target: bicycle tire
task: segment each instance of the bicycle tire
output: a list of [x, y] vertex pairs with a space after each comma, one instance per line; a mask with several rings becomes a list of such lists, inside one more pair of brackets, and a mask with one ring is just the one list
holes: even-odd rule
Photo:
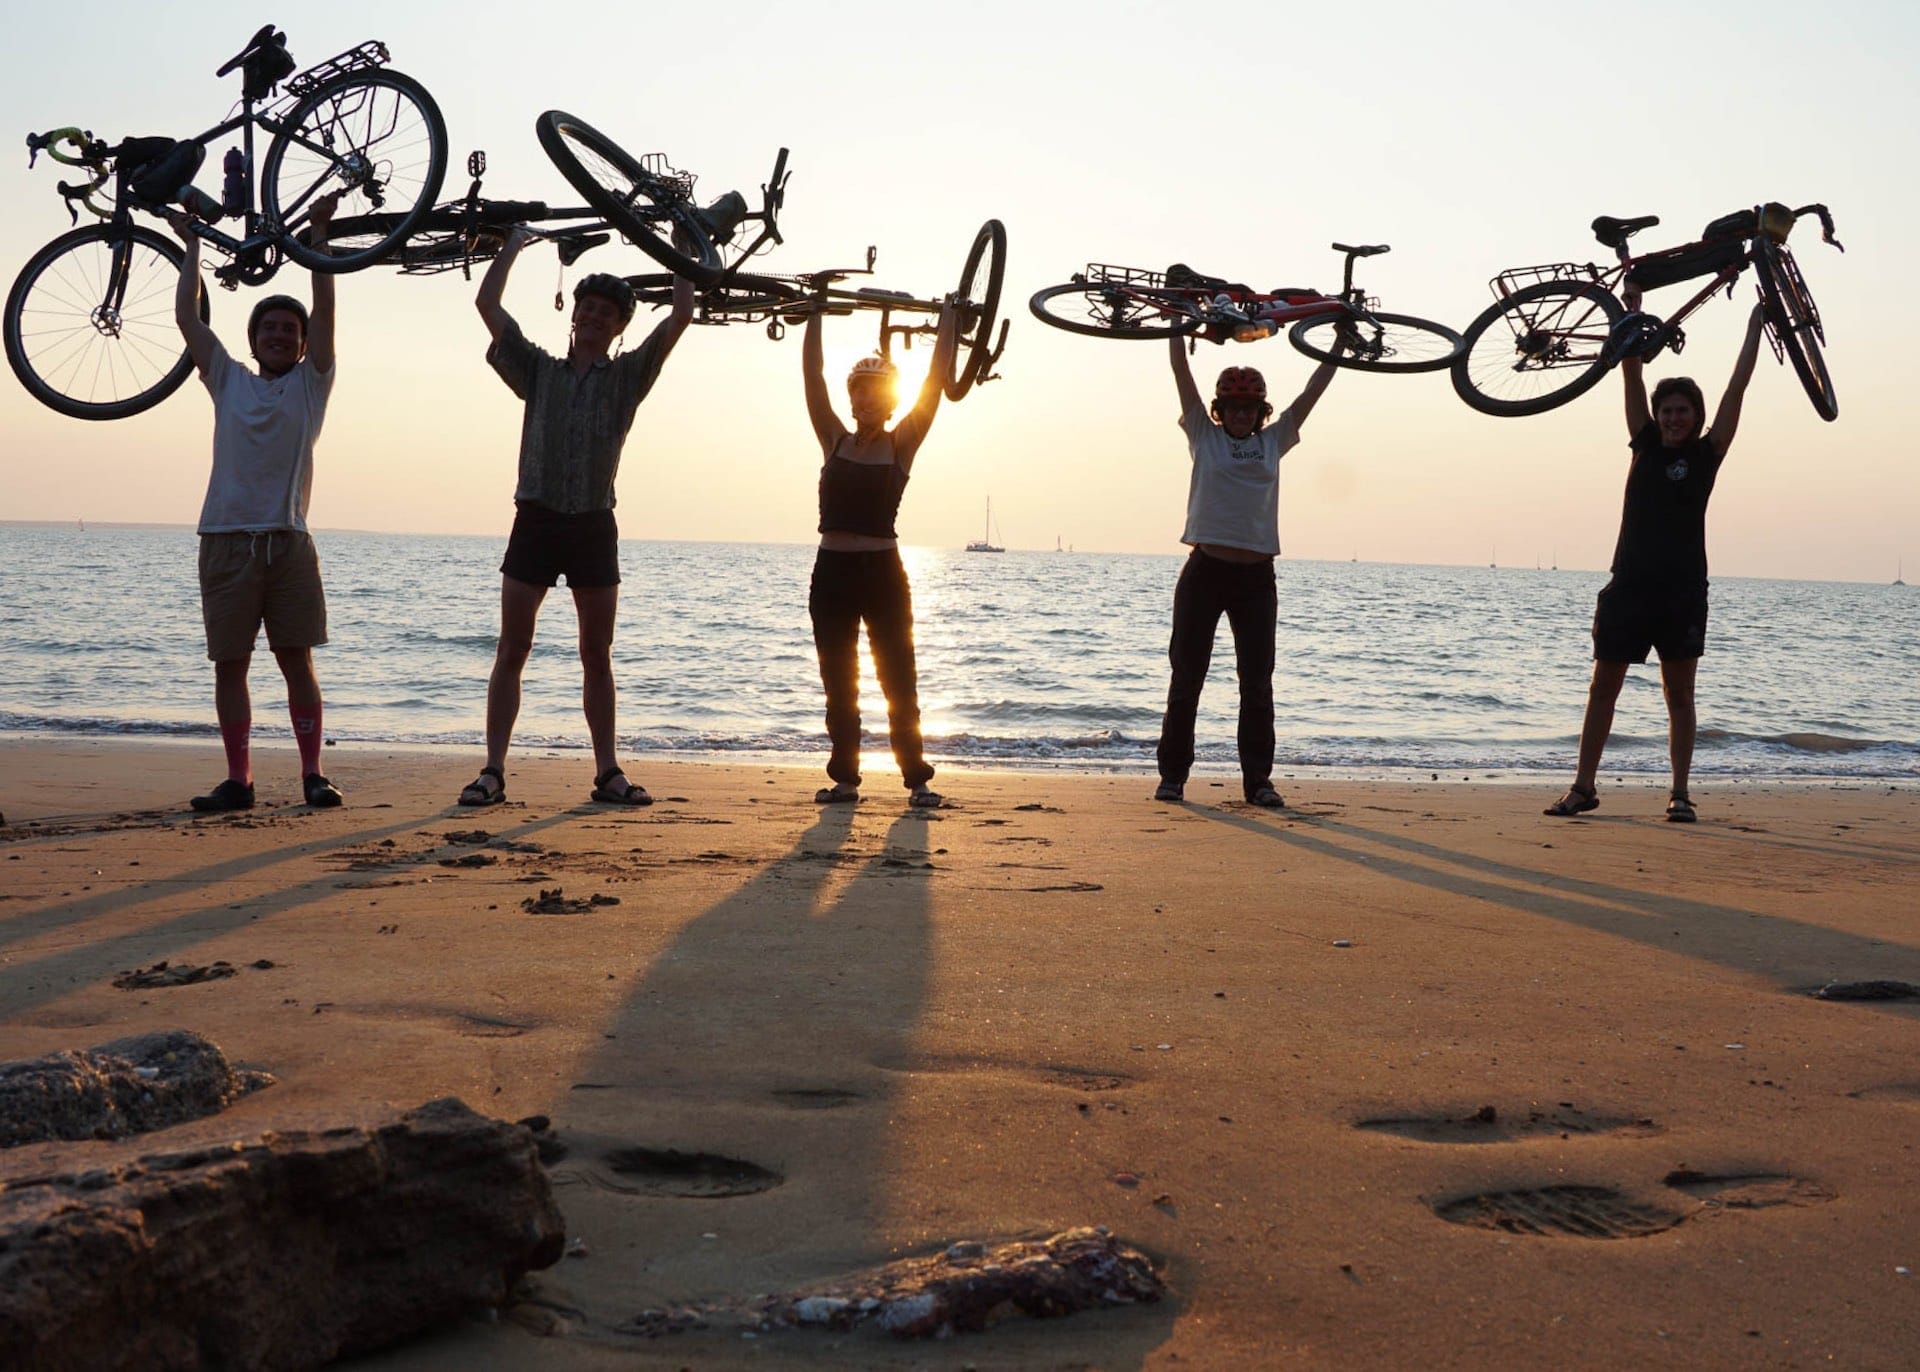
[[[262, 164], [260, 200], [267, 221], [284, 231], [282, 246], [288, 258], [311, 270], [338, 273], [360, 270], [382, 260], [433, 206], [445, 175], [448, 141], [444, 120], [434, 100], [418, 82], [398, 72], [379, 68], [354, 71], [311, 92], [291, 110], [274, 135]], [[311, 199], [361, 174], [354, 167], [386, 168], [386, 176], [371, 187], [363, 181], [342, 198], [335, 217], [365, 221], [380, 215], [397, 215], [396, 226], [384, 236], [369, 228], [355, 237], [332, 232], [325, 252], [310, 246], [299, 237]], [[344, 131], [347, 147], [337, 146]]]
[[[11, 368], [29, 393], [47, 407], [73, 418], [96, 421], [124, 418], [149, 409], [176, 391], [193, 371], [193, 362], [175, 322], [173, 303], [184, 254], [181, 244], [147, 227], [106, 223], [78, 228], [49, 242], [29, 259], [11, 286], [0, 331]], [[114, 271], [115, 253], [125, 250], [127, 275], [119, 306], [108, 319], [103, 294]], [[199, 296], [202, 321], [210, 316], [204, 282]]]
[[[699, 295], [701, 314], [706, 318], [736, 314], [746, 316], [772, 313], [806, 300], [807, 294], [797, 286], [780, 278], [745, 274], [730, 276], [723, 285], [702, 290]], [[669, 305], [675, 277], [674, 273], [649, 273], [625, 277], [641, 304]]]
[[[1341, 367], [1383, 373], [1418, 373], [1450, 368], [1464, 347], [1461, 335], [1442, 325], [1416, 317], [1374, 312], [1370, 318], [1381, 327], [1373, 329], [1367, 321], [1333, 314], [1297, 321], [1288, 334], [1292, 345], [1307, 356]], [[1359, 331], [1362, 347], [1357, 351], [1333, 352], [1334, 334], [1350, 323]]]
[[1613, 364], [1605, 352], [1612, 328], [1625, 311], [1614, 295], [1594, 282], [1566, 279], [1536, 283], [1516, 291], [1483, 312], [1464, 331], [1463, 346], [1451, 367], [1454, 390], [1471, 408], [1496, 417], [1516, 417], [1541, 413], [1571, 401], [1593, 387]]
[[[548, 110], [536, 120], [536, 134], [545, 153], [577, 192], [638, 248], [670, 270], [702, 286], [711, 285], [721, 273], [720, 257], [692, 202], [597, 130], [563, 111]], [[682, 251], [673, 241], [675, 229], [683, 233], [693, 252]]]
[[1044, 288], [1029, 299], [1030, 311], [1040, 320], [1063, 330], [1095, 337], [1122, 339], [1159, 339], [1190, 334], [1201, 326], [1197, 313], [1165, 314], [1166, 309], [1191, 311], [1195, 306], [1182, 296], [1155, 292], [1152, 306], [1142, 300], [1140, 287], [1123, 294], [1117, 287], [1095, 283], [1070, 283]]
[[955, 293], [963, 312], [961, 331], [943, 385], [947, 399], [960, 401], [991, 364], [1005, 268], [1006, 233], [1002, 222], [991, 218], [982, 224], [968, 251]]
[[1754, 240], [1753, 258], [1767, 321], [1775, 338], [1801, 382], [1818, 416], [1831, 423], [1838, 417], [1838, 403], [1823, 355], [1824, 334], [1817, 309], [1789, 250], [1782, 244], [1778, 246], [1763, 234]]

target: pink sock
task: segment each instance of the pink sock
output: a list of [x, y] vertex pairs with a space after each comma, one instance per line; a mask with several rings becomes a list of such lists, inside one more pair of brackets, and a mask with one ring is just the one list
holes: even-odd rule
[[230, 780], [243, 785], [251, 784], [250, 749], [251, 718], [234, 723], [221, 723], [220, 730], [227, 759]]
[[322, 704], [316, 702], [310, 705], [290, 704], [289, 708], [294, 732], [299, 751], [303, 775], [321, 772], [320, 765]]

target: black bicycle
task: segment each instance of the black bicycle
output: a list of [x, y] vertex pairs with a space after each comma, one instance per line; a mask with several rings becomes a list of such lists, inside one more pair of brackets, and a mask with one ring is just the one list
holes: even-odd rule
[[[58, 185], [76, 225], [82, 208], [101, 220], [52, 240], [31, 257], [12, 285], [4, 315], [4, 346], [14, 372], [35, 399], [64, 414], [88, 420], [118, 419], [147, 410], [184, 384], [193, 367], [173, 319], [173, 296], [184, 254], [178, 241], [134, 220], [134, 211], [159, 216], [178, 206], [187, 212], [203, 244], [226, 256], [212, 274], [227, 289], [269, 281], [286, 259], [322, 272], [352, 272], [384, 260], [434, 203], [445, 173], [447, 138], [440, 110], [419, 82], [387, 68], [387, 47], [372, 41], [298, 73], [280, 32], [269, 24], [215, 75], [243, 74], [238, 113], [191, 139], [135, 137], [111, 145], [76, 127], [27, 137], [31, 165], [43, 149], [57, 162], [86, 169], [86, 183]], [[226, 153], [224, 195], [217, 200], [193, 184], [211, 145], [237, 134], [240, 142]], [[341, 212], [322, 252], [304, 237], [315, 200], [338, 191]], [[255, 129], [270, 139], [255, 176]], [[236, 234], [217, 227], [225, 220], [239, 220]]]
[[[1786, 241], [1798, 218], [1813, 214], [1821, 224], [1823, 240], [1841, 250], [1827, 207], [1818, 204], [1792, 209], [1776, 202], [1722, 216], [1708, 225], [1697, 242], [1642, 255], [1632, 254], [1626, 243], [1637, 231], [1659, 224], [1658, 217], [1597, 218], [1592, 225], [1597, 241], [1616, 252], [1616, 267], [1558, 263], [1504, 270], [1490, 282], [1497, 301], [1465, 329], [1465, 347], [1451, 369], [1455, 389], [1470, 407], [1495, 416], [1527, 416], [1563, 405], [1592, 388], [1610, 368], [1629, 355], [1651, 360], [1664, 350], [1678, 353], [1685, 347], [1684, 321], [1723, 288], [1731, 299], [1737, 279], [1752, 267], [1775, 357], [1792, 365], [1817, 413], [1828, 422], [1837, 418], [1838, 404], [1822, 351], [1826, 339], [1820, 315]], [[1643, 311], [1628, 312], [1615, 292], [1622, 283], [1648, 291], [1704, 277], [1710, 279], [1667, 319]]]
[[[1004, 351], [1008, 325], [998, 314], [1005, 268], [1006, 232], [999, 219], [989, 219], [982, 224], [967, 250], [955, 290], [943, 296], [925, 296], [870, 286], [850, 287], [840, 284], [850, 277], [872, 274], [878, 253], [869, 246], [865, 266], [786, 275], [740, 272], [737, 261], [701, 290], [694, 322], [703, 324], [764, 323], [768, 338], [779, 341], [788, 326], [802, 322], [813, 312], [844, 316], [858, 312], [878, 314], [877, 352], [888, 358], [896, 341], [909, 350], [915, 338], [936, 335], [939, 316], [950, 301], [957, 310], [956, 348], [941, 387], [949, 400], [960, 401], [975, 385], [998, 379], [994, 369]], [[670, 303], [673, 275], [664, 273], [627, 277], [642, 302], [661, 306]]]

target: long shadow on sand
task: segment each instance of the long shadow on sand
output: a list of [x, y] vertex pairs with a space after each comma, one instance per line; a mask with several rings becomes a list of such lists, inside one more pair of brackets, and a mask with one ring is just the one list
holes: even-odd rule
[[[1785, 917], [1571, 877], [1474, 856], [1420, 841], [1318, 817], [1299, 816], [1285, 828], [1251, 818], [1207, 810], [1206, 818], [1379, 874], [1638, 942], [1665, 952], [1772, 979], [1784, 990], [1808, 990], [1832, 978], [1920, 979], [1920, 950]], [[1352, 849], [1310, 832], [1308, 828], [1424, 860], [1420, 862]], [[1862, 1002], [1858, 1007], [1911, 1016], [1911, 1007], [1896, 1002]], [[1501, 882], [1522, 883], [1542, 889], [1525, 891]], [[1465, 873], [1447, 871], [1425, 863], [1465, 869]]]
[[[542, 1278], [542, 1299], [601, 1337], [619, 1331], [643, 1310], [679, 1304], [743, 1305], [756, 1294], [795, 1290], [899, 1257], [900, 1212], [925, 1207], [926, 1186], [899, 1162], [900, 1075], [887, 1068], [909, 1058], [928, 992], [931, 962], [929, 820], [919, 812], [898, 816], [877, 841], [866, 816], [828, 807], [788, 852], [682, 928], [635, 986], [550, 1113], [568, 1151], [553, 1171], [567, 1222], [606, 1261], [568, 1264]], [[1135, 1366], [1164, 1336], [1169, 1309], [1163, 1322], [1105, 1331], [1102, 1366]], [[891, 1359], [884, 1336], [868, 1330], [838, 1347], [848, 1366]], [[792, 1353], [820, 1356], [832, 1334], [792, 1331]], [[930, 1252], [952, 1239], [1003, 1236], [951, 1234], [925, 1245]], [[1072, 1340], [1075, 1320], [1054, 1336]]]
[[[192, 909], [137, 928], [36, 956], [15, 957], [0, 969], [0, 1012], [10, 1019], [131, 966], [178, 957], [187, 950], [269, 916], [281, 915], [324, 901], [339, 901], [345, 873], [332, 872], [277, 890]], [[383, 826], [271, 850], [51, 906], [9, 915], [0, 931], [0, 947], [109, 914], [119, 914], [145, 904], [169, 901], [284, 863], [373, 842], [449, 818], [443, 809]], [[495, 838], [515, 840], [579, 819], [579, 811], [567, 811], [502, 831]], [[416, 861], [433, 856], [413, 855]]]

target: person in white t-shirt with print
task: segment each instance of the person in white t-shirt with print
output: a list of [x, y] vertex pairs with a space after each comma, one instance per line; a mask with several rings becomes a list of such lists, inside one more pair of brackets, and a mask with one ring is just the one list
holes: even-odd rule
[[[311, 650], [327, 642], [326, 613], [317, 555], [306, 525], [314, 453], [334, 379], [335, 290], [331, 274], [312, 273], [312, 310], [283, 294], [260, 299], [249, 316], [247, 338], [258, 372], [233, 359], [200, 316], [200, 244], [188, 218], [175, 212], [168, 220], [186, 247], [175, 300], [175, 319], [214, 406], [212, 466], [199, 523], [199, 578], [209, 657], [214, 663], [216, 711], [228, 765], [227, 779], [190, 803], [198, 812], [250, 809], [255, 798], [250, 752], [251, 716], [248, 671], [261, 624], [287, 685], [289, 709], [300, 757], [303, 799], [313, 807], [339, 806], [343, 794], [321, 771], [322, 701]], [[323, 248], [339, 195], [318, 198], [310, 208], [310, 239]]]
[[1186, 338], [1170, 339], [1171, 364], [1181, 404], [1180, 426], [1187, 437], [1191, 469], [1187, 514], [1182, 542], [1193, 548], [1176, 584], [1169, 654], [1172, 670], [1157, 757], [1161, 780], [1154, 799], [1179, 802], [1193, 763], [1195, 721], [1221, 615], [1226, 615], [1234, 641], [1239, 688], [1238, 747], [1244, 798], [1253, 805], [1275, 809], [1285, 805], [1270, 778], [1275, 748], [1272, 680], [1275, 664], [1277, 597], [1273, 560], [1279, 553], [1277, 503], [1280, 460], [1299, 441], [1300, 429], [1334, 376], [1335, 364], [1323, 362], [1291, 404], [1275, 418], [1263, 376], [1255, 368], [1235, 366], [1221, 371], [1211, 407], [1204, 403], [1188, 362]]

